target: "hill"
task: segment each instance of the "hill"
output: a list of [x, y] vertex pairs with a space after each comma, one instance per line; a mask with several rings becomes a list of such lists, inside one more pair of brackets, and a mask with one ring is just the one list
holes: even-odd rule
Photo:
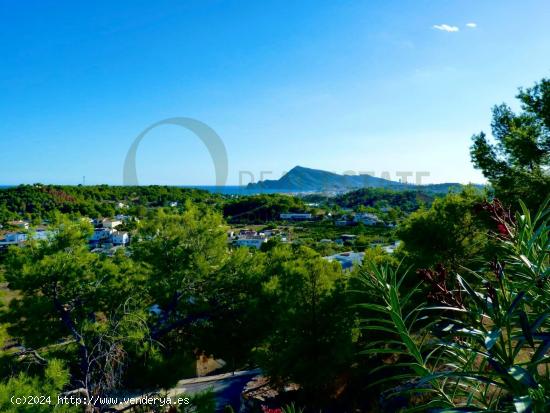
[[248, 184], [247, 189], [252, 190], [264, 190], [266, 189], [284, 192], [308, 191], [323, 192], [344, 192], [364, 188], [382, 188], [396, 190], [420, 190], [438, 193], [447, 193], [450, 188], [463, 186], [457, 183], [449, 183], [425, 185], [420, 185], [406, 184], [372, 176], [367, 174], [355, 175], [342, 175], [331, 172], [303, 167], [297, 165], [278, 180], [266, 180], [255, 183]]

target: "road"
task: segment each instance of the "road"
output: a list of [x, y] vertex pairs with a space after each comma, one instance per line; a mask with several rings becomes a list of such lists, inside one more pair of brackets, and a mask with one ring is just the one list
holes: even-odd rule
[[259, 368], [254, 370], [240, 371], [212, 376], [191, 379], [187, 379], [179, 381], [176, 386], [169, 391], [169, 395], [175, 395], [179, 394], [192, 395], [210, 389], [214, 392], [216, 403], [216, 411], [221, 413], [226, 405], [231, 405], [236, 412], [239, 412], [240, 406], [240, 397], [245, 385], [255, 376], [262, 372]]

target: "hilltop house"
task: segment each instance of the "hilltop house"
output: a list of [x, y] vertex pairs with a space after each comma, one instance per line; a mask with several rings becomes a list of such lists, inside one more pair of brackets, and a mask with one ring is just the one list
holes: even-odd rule
[[92, 224], [97, 228], [104, 228], [113, 229], [117, 227], [118, 226], [122, 225], [123, 221], [130, 219], [132, 217], [122, 214], [118, 214], [114, 219], [110, 218], [97, 218], [92, 220]]
[[19, 244], [25, 242], [29, 239], [40, 240], [46, 240], [53, 232], [43, 229], [39, 229], [31, 233], [13, 232], [5, 234], [4, 240], [0, 240], [0, 246], [6, 246]]
[[113, 229], [105, 228], [96, 228], [90, 239], [90, 243], [94, 243], [109, 242], [110, 239], [114, 231]]
[[27, 240], [28, 234], [24, 233], [19, 233], [13, 232], [15, 233], [7, 233], [5, 236], [4, 243], [9, 244], [15, 244], [23, 242]]
[[114, 219], [115, 220], [108, 219], [104, 219], [103, 218], [102, 223], [103, 228], [106, 228], [113, 229], [122, 224], [122, 221]]
[[100, 244], [110, 243], [114, 245], [127, 245], [129, 242], [129, 236], [127, 232], [118, 231], [114, 229], [110, 228], [96, 228], [89, 242], [93, 245]]
[[370, 213], [357, 213], [352, 217], [354, 218], [344, 217], [340, 220], [336, 220], [335, 223], [336, 226], [351, 226], [358, 225], [359, 223], [370, 226], [384, 223], [374, 214]]
[[127, 245], [129, 242], [129, 236], [127, 232], [118, 231], [114, 231], [111, 237], [111, 242], [112, 240], [113, 245]]
[[353, 221], [356, 223], [361, 223], [365, 225], [376, 225], [382, 223], [382, 222], [375, 214], [369, 213], [358, 213], [354, 215]]

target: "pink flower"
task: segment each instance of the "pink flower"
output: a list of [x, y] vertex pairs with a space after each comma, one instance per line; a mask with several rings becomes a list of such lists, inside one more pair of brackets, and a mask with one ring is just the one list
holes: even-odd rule
[[500, 234], [504, 236], [510, 235], [508, 233], [507, 227], [504, 224], [500, 223], [498, 224], [497, 225], [497, 229]]

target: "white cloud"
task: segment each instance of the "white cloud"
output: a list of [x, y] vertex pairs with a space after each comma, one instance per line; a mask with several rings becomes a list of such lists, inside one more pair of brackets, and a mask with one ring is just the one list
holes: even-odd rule
[[433, 28], [441, 31], [450, 32], [458, 32], [459, 30], [460, 29], [456, 26], [451, 26], [446, 24], [442, 24], [440, 25], [434, 25]]
[[477, 26], [477, 24], [473, 22], [469, 22], [471, 23], [467, 23], [466, 26], [469, 28], [476, 28]]

